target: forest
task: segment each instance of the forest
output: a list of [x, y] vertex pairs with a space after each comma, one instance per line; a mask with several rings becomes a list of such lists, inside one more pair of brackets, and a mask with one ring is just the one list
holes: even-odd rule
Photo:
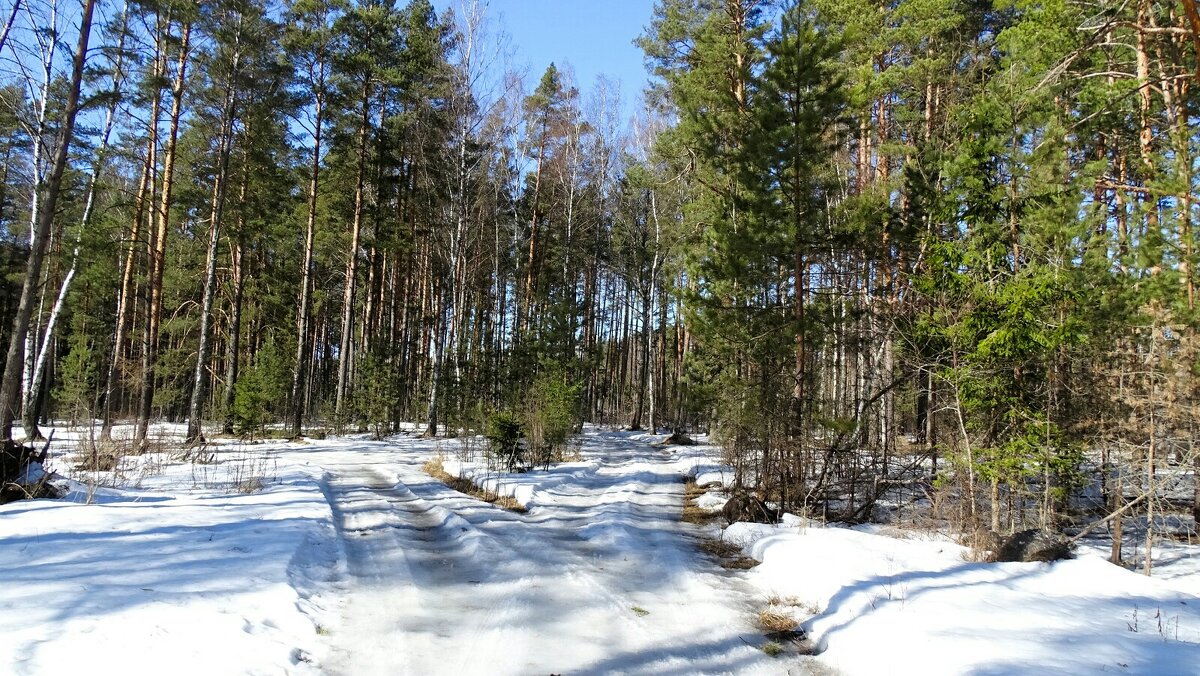
[[[925, 499], [932, 516], [993, 533], [1088, 524], [1114, 529], [1113, 562], [1121, 561], [1121, 524], [1136, 517], [1149, 543], [1200, 521], [1200, 313], [1197, 309], [1200, 113], [1200, 17], [1195, 0], [658, 0], [639, 39], [651, 80], [628, 120], [612, 80], [578, 83], [568, 65], [542, 64], [531, 74], [506, 66], [506, 45], [479, 0], [439, 13], [428, 0], [16, 0], [0, 4], [0, 345], [7, 349], [0, 386], [0, 426], [6, 470], [52, 420], [90, 425], [93, 447], [145, 451], [154, 420], [186, 422], [189, 447], [220, 435], [388, 432], [415, 420], [432, 436], [467, 434], [511, 424], [541, 444], [582, 423], [712, 435], [737, 473], [736, 483], [783, 510], [857, 523], [873, 519], [885, 493], [902, 489]], [[131, 439], [113, 436], [120, 423], [133, 424]]]

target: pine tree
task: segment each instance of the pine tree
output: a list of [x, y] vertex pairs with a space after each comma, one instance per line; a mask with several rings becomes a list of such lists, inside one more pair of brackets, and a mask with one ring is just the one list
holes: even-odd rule
[[329, 116], [328, 105], [334, 44], [332, 24], [342, 3], [326, 0], [299, 0], [290, 6], [284, 41], [296, 69], [297, 88], [301, 90], [305, 99], [311, 102], [311, 136], [313, 140], [308, 170], [306, 214], [302, 252], [300, 288], [296, 320], [297, 342], [290, 395], [291, 403], [291, 435], [299, 437], [305, 413], [305, 391], [312, 346], [311, 330], [314, 287], [313, 278], [319, 195], [321, 188], [321, 175], [324, 134]]
[[[815, 308], [811, 307], [812, 268], [833, 245], [841, 227], [830, 212], [830, 205], [837, 202], [835, 178], [828, 168], [842, 135], [844, 96], [835, 64], [841, 47], [818, 28], [814, 18], [802, 3], [794, 3], [783, 12], [778, 31], [767, 41], [767, 64], [757, 81], [752, 101], [752, 132], [745, 149], [746, 208], [751, 219], [744, 233], [745, 244], [737, 247], [742, 258], [760, 271], [760, 285], [774, 291], [760, 297], [771, 299], [747, 322], [754, 326], [753, 335], [771, 337], [754, 343], [763, 354], [756, 360], [773, 371], [760, 377], [763, 386], [776, 390], [761, 399], [782, 402], [790, 390], [791, 426], [786, 431], [793, 443], [779, 446], [776, 469], [782, 505], [798, 497], [794, 491], [813, 468], [805, 453], [805, 437], [812, 433], [811, 415], [806, 409], [814, 380], [809, 363], [815, 344], [815, 328], [828, 321], [813, 317]], [[790, 288], [792, 313], [781, 312]], [[790, 267], [782, 253], [790, 251]], [[784, 355], [791, 351], [790, 368]]]
[[349, 240], [347, 246], [337, 358], [338, 367], [334, 414], [341, 416], [352, 384], [355, 343], [355, 310], [359, 279], [359, 266], [364, 227], [370, 206], [368, 202], [368, 161], [373, 139], [379, 130], [376, 114], [380, 112], [380, 103], [397, 80], [397, 60], [402, 53], [400, 16], [390, 0], [373, 0], [351, 8], [335, 22], [334, 29], [339, 35], [338, 49], [334, 58], [338, 76], [337, 102], [353, 115], [342, 121], [350, 126], [342, 136], [353, 149], [353, 203], [350, 207]]
[[772, 229], [752, 226], [753, 211], [746, 208], [753, 187], [746, 185], [754, 72], [763, 62], [763, 36], [769, 27], [763, 19], [763, 3], [731, 1], [716, 3], [663, 2], [656, 7], [656, 16], [641, 43], [681, 118], [665, 141], [684, 153], [697, 191], [684, 216], [689, 223], [702, 224], [701, 234], [690, 251], [689, 279], [693, 284], [687, 299], [694, 330], [701, 337], [710, 370], [709, 377], [721, 382], [714, 422], [732, 456], [738, 459], [736, 482], [741, 483], [745, 471], [744, 456], [756, 466], [770, 452], [761, 436], [750, 439], [750, 428], [765, 420], [756, 417], [769, 403], [761, 398], [771, 389], [760, 386], [770, 370], [767, 355], [752, 353], [763, 343], [754, 323], [770, 314], [759, 303], [772, 297], [772, 287], [778, 279], [772, 266], [753, 251], [761, 235], [771, 236]]

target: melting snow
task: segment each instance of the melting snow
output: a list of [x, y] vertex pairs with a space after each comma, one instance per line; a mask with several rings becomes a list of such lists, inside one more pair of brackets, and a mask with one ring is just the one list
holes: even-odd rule
[[[723, 536], [763, 563], [750, 571], [727, 572], [695, 548], [702, 529], [679, 522], [685, 475], [703, 483], [728, 481], [710, 446], [659, 448], [658, 436], [587, 430], [577, 461], [521, 474], [490, 473], [459, 442], [402, 436], [383, 441], [349, 437], [299, 443], [218, 446], [212, 463], [194, 464], [142, 457], [131, 488], [107, 489], [76, 483], [68, 500], [18, 502], [0, 507], [0, 664], [14, 674], [54, 674], [84, 666], [101, 674], [221, 674], [846, 673], [851, 674], [1200, 673], [1200, 576], [1195, 547], [1176, 545], [1154, 579], [1111, 566], [1089, 549], [1077, 560], [1050, 564], [983, 564], [966, 561], [963, 547], [933, 536], [896, 537], [893, 530], [824, 527], [790, 517], [782, 526], [734, 525]], [[766, 656], [755, 616], [772, 598], [786, 601], [821, 654]], [[423, 462], [441, 456], [447, 469], [519, 499], [529, 510], [519, 515], [454, 492], [422, 473]], [[250, 479], [262, 479], [263, 489], [246, 495], [233, 490]], [[702, 505], [720, 507], [711, 493]]]

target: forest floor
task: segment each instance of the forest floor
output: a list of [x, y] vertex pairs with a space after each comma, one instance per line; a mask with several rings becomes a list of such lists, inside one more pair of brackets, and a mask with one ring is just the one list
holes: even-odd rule
[[[104, 674], [351, 674], [1046, 673], [1200, 673], [1200, 545], [1164, 543], [1151, 579], [1103, 562], [1102, 541], [1083, 546], [1078, 559], [1051, 564], [991, 564], [970, 562], [969, 552], [945, 536], [886, 527], [827, 527], [790, 517], [780, 526], [682, 522], [687, 476], [702, 485], [726, 478], [712, 446], [660, 447], [661, 436], [588, 429], [571, 461], [517, 475], [486, 472], [476, 440], [421, 439], [410, 432], [380, 441], [355, 436], [298, 442], [221, 442], [186, 460], [169, 450], [182, 431], [164, 426], [162, 452], [122, 459], [112, 469], [79, 469], [80, 431], [59, 430], [50, 465], [72, 479], [68, 499], [14, 502], [0, 507], [0, 672], [49, 675], [86, 667]], [[526, 512], [509, 511], [455, 491], [425, 473], [429, 460], [525, 504]], [[713, 551], [761, 560], [753, 569], [725, 568]], [[721, 506], [721, 494], [691, 490], [700, 512]]]

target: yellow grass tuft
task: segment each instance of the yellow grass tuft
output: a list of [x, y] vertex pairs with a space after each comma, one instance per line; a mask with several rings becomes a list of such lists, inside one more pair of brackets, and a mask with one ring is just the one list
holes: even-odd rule
[[699, 486], [693, 478], [686, 478], [685, 483], [685, 497], [683, 510], [680, 517], [683, 522], [699, 525], [706, 525], [717, 519], [721, 515], [698, 507], [695, 501], [706, 492], [705, 488]]
[[526, 507], [513, 497], [486, 490], [467, 478], [454, 476], [446, 472], [441, 458], [437, 457], [427, 461], [422, 465], [425, 473], [456, 491], [469, 495], [483, 501], [513, 512], [523, 513], [527, 511]]
[[798, 622], [794, 619], [786, 615], [774, 612], [768, 609], [763, 609], [758, 616], [758, 625], [763, 631], [770, 632], [788, 632], [793, 630], [798, 626]]
[[700, 550], [719, 559], [720, 565], [727, 569], [745, 570], [757, 566], [760, 562], [750, 557], [743, 556], [739, 546], [717, 538], [700, 538], [698, 546]]

